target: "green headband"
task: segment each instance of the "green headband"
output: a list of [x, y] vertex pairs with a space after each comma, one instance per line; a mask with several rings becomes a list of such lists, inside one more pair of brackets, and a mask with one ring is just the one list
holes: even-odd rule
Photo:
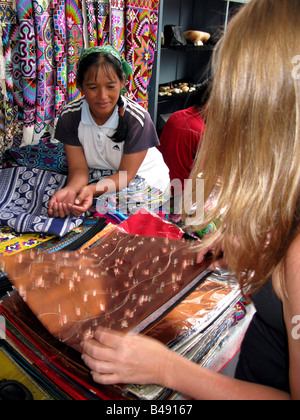
[[91, 54], [98, 53], [104, 53], [109, 54], [116, 58], [121, 64], [127, 80], [129, 76], [133, 71], [132, 67], [128, 64], [121, 54], [113, 47], [109, 45], [104, 45], [106, 46], [96, 47], [91, 47], [87, 49], [85, 49], [82, 53], [78, 63], [78, 67], [79, 67], [84, 59]]

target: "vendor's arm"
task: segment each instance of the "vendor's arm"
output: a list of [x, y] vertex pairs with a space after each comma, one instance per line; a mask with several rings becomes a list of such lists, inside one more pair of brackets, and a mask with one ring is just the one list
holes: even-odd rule
[[63, 218], [69, 215], [70, 211], [69, 207], [75, 203], [76, 198], [81, 190], [88, 184], [89, 178], [89, 172], [84, 153], [83, 148], [75, 146], [65, 145], [65, 149], [69, 170], [68, 179], [66, 187], [56, 193], [51, 199], [49, 203], [49, 217], [59, 217]]
[[147, 154], [147, 150], [138, 153], [130, 154], [124, 154], [122, 158], [118, 172], [100, 181], [96, 184], [89, 185], [82, 188], [75, 201], [74, 205], [69, 205], [69, 211], [76, 216], [79, 216], [90, 208], [93, 202], [93, 197], [101, 195], [105, 193], [113, 193], [126, 188], [135, 177]]

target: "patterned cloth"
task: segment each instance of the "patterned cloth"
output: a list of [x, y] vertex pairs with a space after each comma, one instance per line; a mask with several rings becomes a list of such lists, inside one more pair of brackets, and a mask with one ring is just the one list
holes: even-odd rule
[[34, 146], [26, 146], [19, 148], [12, 148], [5, 151], [3, 158], [3, 168], [18, 166], [37, 168], [51, 171], [66, 175], [68, 174], [68, 166], [65, 152], [64, 145], [60, 143], [56, 144], [48, 142], [50, 143], [44, 143]]
[[133, 75], [131, 75], [128, 89], [130, 93], [130, 98], [138, 102], [147, 109], [148, 105], [148, 93], [147, 89], [149, 84], [152, 73], [155, 54], [158, 24], [158, 20], [159, 0], [126, 0], [126, 58], [129, 63], [134, 65], [135, 70]]
[[64, 187], [66, 180], [66, 176], [34, 168], [18, 167], [0, 170], [0, 225], [12, 228], [15, 232], [26, 233], [32, 232], [37, 233], [45, 233], [59, 236], [63, 236], [83, 223], [83, 218], [77, 218], [70, 216], [65, 219], [51, 218], [48, 215], [48, 204], [50, 199], [56, 191]]
[[19, 50], [15, 57], [19, 54], [20, 64], [20, 68], [22, 77], [23, 97], [24, 126], [23, 139], [23, 143], [31, 143], [33, 135], [35, 118], [36, 90], [37, 86], [36, 79], [37, 74], [36, 57], [36, 48], [35, 29], [33, 9], [31, 0], [26, 0], [17, 3], [17, 15], [20, 23], [19, 30]]
[[83, 25], [82, 4], [81, 0], [66, 0], [66, 26], [67, 32], [68, 54], [68, 78], [67, 82], [68, 86], [68, 102], [78, 99], [80, 97], [80, 93], [76, 85], [77, 63], [83, 49]]
[[60, 113], [68, 99], [67, 67], [67, 53], [68, 49], [67, 40], [66, 19], [65, 0], [52, 0], [53, 13], [54, 35], [54, 58], [56, 67], [57, 75], [56, 85], [55, 92], [55, 109], [56, 115]]
[[0, 227], [0, 255], [1, 259], [4, 255], [13, 255], [22, 251], [33, 248], [50, 240], [56, 236], [54, 236], [35, 233], [27, 234], [18, 234], [14, 232], [11, 228], [7, 227]]
[[1, 37], [0, 42], [1, 46], [0, 50], [1, 56], [1, 70], [0, 109], [0, 159], [3, 152], [7, 147], [21, 144], [23, 123], [19, 121], [20, 116], [23, 116], [23, 97], [22, 76], [19, 57], [16, 59], [19, 49], [19, 28], [17, 22], [17, 15], [13, 0], [0, 0], [0, 28]]
[[110, 23], [109, 19], [110, 9], [110, 5], [108, 0], [84, 0], [86, 9], [86, 24], [88, 31], [88, 39], [87, 46], [92, 47], [97, 46], [101, 46], [109, 43], [109, 33]]

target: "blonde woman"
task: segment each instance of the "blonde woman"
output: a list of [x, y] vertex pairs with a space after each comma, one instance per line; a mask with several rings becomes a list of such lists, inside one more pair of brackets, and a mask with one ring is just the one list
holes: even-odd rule
[[300, 80], [295, 69], [296, 58], [300, 53], [300, 0], [251, 0], [232, 20], [225, 36], [218, 45], [213, 60], [214, 80], [208, 113], [204, 142], [194, 170], [193, 179], [201, 172], [205, 180], [206, 199], [214, 189], [218, 179], [222, 179], [215, 207], [205, 214], [205, 225], [222, 215], [216, 235], [203, 243], [204, 248], [199, 255], [200, 263], [208, 249], [223, 250], [229, 269], [236, 274], [244, 292], [258, 292], [254, 297], [258, 311], [245, 338], [236, 379], [229, 378], [209, 371], [180, 357], [154, 341], [139, 337], [122, 336], [113, 332], [99, 330], [94, 339], [83, 344], [83, 359], [92, 371], [95, 381], [102, 383], [155, 383], [176, 390], [196, 399], [300, 399], [300, 236], [299, 232], [300, 200]]

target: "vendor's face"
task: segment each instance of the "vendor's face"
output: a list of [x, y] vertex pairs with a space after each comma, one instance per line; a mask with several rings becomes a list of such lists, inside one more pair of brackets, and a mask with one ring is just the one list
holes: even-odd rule
[[102, 125], [106, 123], [111, 116], [119, 99], [120, 93], [124, 85], [125, 80], [121, 81], [113, 68], [93, 66], [85, 74], [83, 83], [81, 87], [81, 92], [85, 97], [90, 109], [93, 118], [98, 125]]

